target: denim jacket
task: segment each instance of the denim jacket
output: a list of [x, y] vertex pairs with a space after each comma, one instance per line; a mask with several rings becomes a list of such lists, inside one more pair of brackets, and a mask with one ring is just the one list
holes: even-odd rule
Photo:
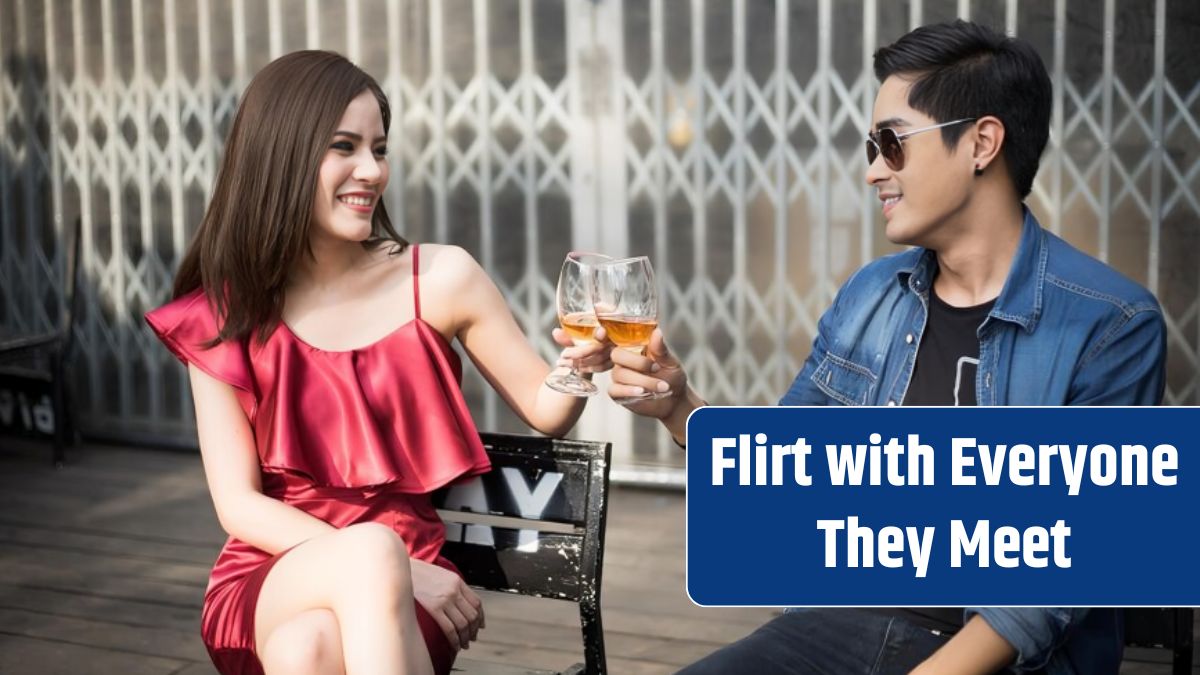
[[[1020, 243], [1002, 291], [978, 331], [980, 350], [975, 389], [979, 405], [1155, 405], [1161, 402], [1165, 384], [1166, 329], [1158, 302], [1148, 291], [1043, 229], [1026, 209]], [[937, 266], [934, 251], [916, 248], [871, 262], [853, 275], [841, 288], [831, 308], [821, 317], [812, 351], [780, 405], [899, 405], [904, 400], [927, 319], [929, 294]], [[966, 618], [978, 613], [1017, 650], [1016, 671], [1042, 669], [1050, 675], [1117, 673], [1121, 656], [1122, 634], [1119, 611], [1054, 608], [966, 608]]]
[[[1041, 228], [1027, 210], [1020, 243], [1003, 289], [978, 331], [980, 346], [976, 391], [979, 405], [1157, 405], [1162, 399], [1165, 381], [1165, 326], [1159, 304], [1148, 291]], [[871, 262], [853, 275], [841, 288], [831, 308], [821, 317], [813, 350], [780, 405], [899, 405], [904, 399], [927, 318], [928, 296], [937, 265], [934, 252], [916, 248]]]

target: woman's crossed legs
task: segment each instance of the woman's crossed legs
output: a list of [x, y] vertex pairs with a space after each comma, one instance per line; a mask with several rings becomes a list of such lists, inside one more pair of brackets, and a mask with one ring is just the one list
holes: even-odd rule
[[433, 666], [416, 617], [409, 560], [403, 540], [392, 530], [383, 524], [363, 523], [313, 538], [295, 547], [280, 558], [266, 576], [258, 597], [255, 618], [256, 650], [267, 674], [359, 675], [367, 673], [384, 673], [432, 675]]

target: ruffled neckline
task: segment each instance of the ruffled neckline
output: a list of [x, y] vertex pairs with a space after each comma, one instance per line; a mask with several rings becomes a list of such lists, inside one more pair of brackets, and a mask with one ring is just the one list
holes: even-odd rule
[[151, 327], [178, 358], [235, 387], [252, 428], [262, 471], [295, 474], [321, 488], [385, 488], [393, 492], [426, 493], [464, 476], [486, 472], [491, 466], [461, 391], [462, 361], [445, 336], [418, 315], [370, 344], [353, 350], [330, 351], [311, 346], [281, 321], [264, 344], [252, 339], [222, 342], [210, 349], [203, 346], [217, 334], [217, 318], [199, 290], [146, 314]]
[[281, 319], [277, 328], [277, 332], [281, 332], [300, 345], [315, 352], [333, 355], [346, 355], [360, 353], [372, 350], [388, 343], [405, 330], [416, 324], [422, 324], [435, 336], [437, 344], [448, 357], [458, 360], [458, 355], [448, 340], [437, 328], [421, 317], [413, 317], [374, 341], [362, 346], [349, 349], [339, 350], [327, 349], [314, 345], [302, 337], [286, 322]]

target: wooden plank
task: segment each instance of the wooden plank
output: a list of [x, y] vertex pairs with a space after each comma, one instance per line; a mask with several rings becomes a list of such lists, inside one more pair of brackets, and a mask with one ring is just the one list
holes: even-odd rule
[[75, 570], [91, 578], [118, 578], [137, 579], [174, 584], [179, 586], [201, 590], [206, 586], [209, 568], [207, 564], [159, 561], [134, 555], [107, 552], [67, 550], [0, 543], [0, 565], [25, 563], [52, 567], [56, 569]]
[[83, 619], [101, 618], [105, 621], [131, 626], [154, 626], [174, 629], [199, 635], [199, 605], [176, 606], [159, 602], [143, 601], [100, 595], [0, 583], [0, 607], [49, 613], [59, 616]]
[[199, 463], [179, 462], [176, 457], [198, 458], [198, 454], [164, 452], [143, 448], [138, 449], [85, 443], [72, 446], [68, 450], [65, 464], [61, 467], [53, 467], [47, 460], [48, 443], [27, 443], [0, 436], [0, 458], [16, 467], [20, 465], [42, 474], [55, 475], [79, 473], [93, 477], [112, 477], [126, 482], [140, 476], [146, 477], [162, 475], [167, 472], [182, 471], [203, 475], [203, 467]]
[[[614, 629], [605, 624], [605, 641], [608, 655], [665, 665], [673, 666], [677, 669], [715, 651], [720, 645], [683, 640], [662, 640], [659, 636], [630, 633]], [[550, 649], [575, 655], [576, 660], [582, 660], [582, 650], [581, 635], [577, 625], [561, 625], [537, 624], [536, 630], [532, 630], [527, 622], [509, 620], [505, 621], [488, 621], [488, 627], [479, 634], [480, 644], [530, 649]]]
[[219, 675], [219, 673], [209, 660], [208, 662], [192, 664], [171, 675]]
[[[520, 648], [481, 642], [472, 645], [469, 650], [462, 652], [464, 658], [481, 661], [515, 665], [530, 668], [553, 670], [561, 670], [582, 661], [582, 652], [574, 653], [538, 647], [532, 648]], [[666, 675], [679, 671], [678, 667], [666, 664], [624, 658], [613, 652], [608, 654], [607, 663], [609, 672], [624, 675]]]
[[178, 543], [155, 538], [115, 533], [100, 534], [82, 529], [43, 527], [36, 524], [0, 521], [0, 545], [19, 546], [36, 549], [47, 549], [88, 553], [107, 553], [123, 557], [129, 556], [148, 561], [189, 564], [210, 568], [219, 550], [211, 544]]
[[114, 499], [102, 499], [84, 494], [70, 495], [56, 495], [38, 491], [37, 484], [0, 491], [0, 514], [7, 520], [29, 520], [49, 527], [62, 526], [89, 527], [135, 536], [159, 536], [185, 542], [221, 542], [224, 536], [216, 520], [207, 494], [203, 492], [186, 493], [177, 486], [148, 487], [134, 492], [127, 492]]
[[[0, 634], [0, 672], [9, 675], [77, 675], [82, 672], [95, 673], [119, 673], [123, 675], [182, 675], [180, 669], [188, 665], [186, 661], [134, 654], [60, 641], [52, 641], [5, 634]], [[203, 675], [205, 670], [189, 671], [188, 675]]]
[[702, 609], [693, 616], [684, 616], [677, 614], [649, 613], [636, 609], [619, 609], [604, 610], [605, 629], [611, 625], [614, 629], [644, 635], [652, 635], [658, 638], [679, 641], [694, 641], [718, 647], [746, 636], [779, 614], [779, 610], [767, 609], [755, 609], [753, 615], [737, 616], [724, 609]]
[[188, 586], [156, 580], [93, 575], [85, 568], [57, 568], [43, 563], [11, 560], [6, 557], [0, 557], [0, 578], [12, 583], [18, 582], [27, 587], [134, 601], [152, 602], [182, 608], [194, 607], [199, 613], [204, 591], [203, 585]]
[[0, 493], [0, 513], [6, 514], [27, 513], [39, 513], [43, 511], [51, 518], [51, 522], [69, 522], [80, 519], [82, 514], [91, 506], [105, 501], [94, 496], [82, 493], [73, 493], [55, 494], [42, 490], [36, 482], [28, 482], [23, 486], [13, 480], [10, 485], [4, 487]]
[[[536, 623], [536, 629], [530, 629], [530, 622], [517, 620], [495, 621], [489, 616], [486, 629], [479, 634], [480, 643], [528, 647], [540, 647], [582, 655], [582, 640], [577, 620], [570, 623]], [[714, 651], [723, 644], [713, 644], [692, 640], [662, 640], [658, 635], [626, 632], [613, 628], [605, 622], [605, 644], [610, 654], [626, 657], [642, 657], [648, 661], [677, 665], [683, 665]]]
[[94, 511], [81, 521], [88, 525], [132, 535], [164, 537], [173, 537], [183, 541], [213, 542], [215, 552], [227, 537], [221, 529], [207, 495], [200, 499], [167, 499], [156, 505], [152, 499], [136, 505], [126, 504], [118, 508]]
[[9, 489], [29, 488], [35, 485], [38, 492], [54, 492], [64, 494], [77, 494], [81, 492], [94, 495], [111, 494], [135, 488], [146, 480], [156, 480], [158, 476], [138, 476], [112, 471], [99, 476], [91, 472], [81, 470], [77, 467], [65, 467], [55, 472], [21, 471], [0, 475], [0, 488]]
[[[639, 611], [606, 610], [604, 614], [606, 642], [610, 656], [639, 657], [651, 661], [679, 666], [685, 665], [756, 629], [763, 622], [757, 621], [732, 625], [723, 619], [719, 610], [702, 620], [688, 619], [665, 615], [646, 615]], [[578, 611], [573, 604], [564, 602], [552, 603], [529, 598], [484, 592], [481, 596], [488, 619], [488, 628], [480, 633], [481, 643], [512, 648], [548, 648], [582, 657]], [[770, 615], [770, 610], [763, 610], [764, 615]]]
[[61, 469], [55, 469], [46, 461], [48, 444], [0, 436], [0, 459], [15, 466], [19, 463], [50, 474], [80, 468], [119, 472], [126, 476], [137, 475], [156, 475], [168, 470], [203, 471], [198, 454], [179, 452], [167, 452], [146, 448], [134, 448], [86, 442], [73, 446], [69, 449], [66, 465]]
[[[731, 635], [741, 636], [760, 626], [778, 615], [782, 610], [770, 608], [703, 608], [693, 605], [685, 598], [666, 595], [668, 602], [660, 602], [661, 598], [653, 598], [638, 605], [637, 598], [646, 596], [643, 592], [620, 593], [607, 591], [602, 603], [604, 622], [607, 630], [618, 628], [622, 622], [629, 621], [652, 628], [651, 633], [676, 640], [698, 632], [706, 636], [702, 640], [714, 642], [729, 642]], [[538, 623], [558, 623], [569, 621], [578, 624], [579, 614], [574, 605], [564, 602], [546, 603], [505, 594], [480, 592], [486, 611], [497, 616]]]
[[475, 661], [468, 658], [456, 658], [451, 673], [461, 673], [465, 675], [557, 675], [557, 671], [551, 670], [532, 670], [526, 667], [490, 662]]
[[761, 624], [770, 618], [776, 610], [769, 608], [705, 608], [696, 606], [686, 597], [681, 588], [648, 589], [644, 588], [628, 588], [617, 586], [609, 587], [606, 580], [602, 601], [602, 606], [607, 612], [609, 607], [643, 612], [648, 615], [664, 618], [679, 616], [722, 621], [744, 621]]
[[[674, 640], [688, 640], [720, 646], [751, 632], [778, 614], [778, 610], [766, 609], [755, 609], [747, 616], [736, 616], [731, 610], [696, 608], [695, 616], [683, 616], [666, 608], [651, 612], [644, 608], [629, 609], [609, 606], [606, 602], [602, 611], [606, 632], [619, 631]], [[511, 621], [532, 625], [535, 632], [543, 624], [566, 625], [578, 630], [580, 616], [574, 604], [563, 602], [548, 602], [506, 594], [482, 592], [481, 597], [488, 620]]]
[[11, 635], [62, 642], [179, 661], [202, 661], [210, 658], [195, 632], [159, 627], [129, 626], [107, 622], [102, 618], [86, 619], [58, 616], [53, 614], [0, 608], [0, 632]]
[[82, 498], [74, 498], [59, 500], [26, 492], [0, 492], [0, 513], [8, 520], [18, 519], [14, 514], [21, 514], [46, 527], [69, 526], [79, 528], [89, 528], [129, 536], [159, 537], [180, 542], [209, 543], [218, 548], [224, 537], [207, 496], [190, 498], [168, 490], [157, 496], [143, 495], [117, 501], [97, 502]]

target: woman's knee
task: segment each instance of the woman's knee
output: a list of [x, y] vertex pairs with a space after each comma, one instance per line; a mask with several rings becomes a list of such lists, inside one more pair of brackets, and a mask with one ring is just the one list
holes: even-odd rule
[[316, 675], [343, 675], [344, 665], [339, 627], [334, 613], [328, 610], [318, 609], [307, 611], [280, 625], [268, 636], [260, 659], [267, 675], [283, 674]]
[[366, 553], [380, 556], [407, 559], [407, 551], [405, 543], [401, 536], [389, 527], [379, 523], [359, 523], [340, 529], [338, 545], [361, 553]]
[[346, 572], [379, 587], [390, 585], [408, 586], [410, 565], [405, 543], [399, 535], [385, 525], [373, 523], [363, 523], [350, 526], [340, 531], [339, 540], [336, 544], [339, 555], [344, 558]]

